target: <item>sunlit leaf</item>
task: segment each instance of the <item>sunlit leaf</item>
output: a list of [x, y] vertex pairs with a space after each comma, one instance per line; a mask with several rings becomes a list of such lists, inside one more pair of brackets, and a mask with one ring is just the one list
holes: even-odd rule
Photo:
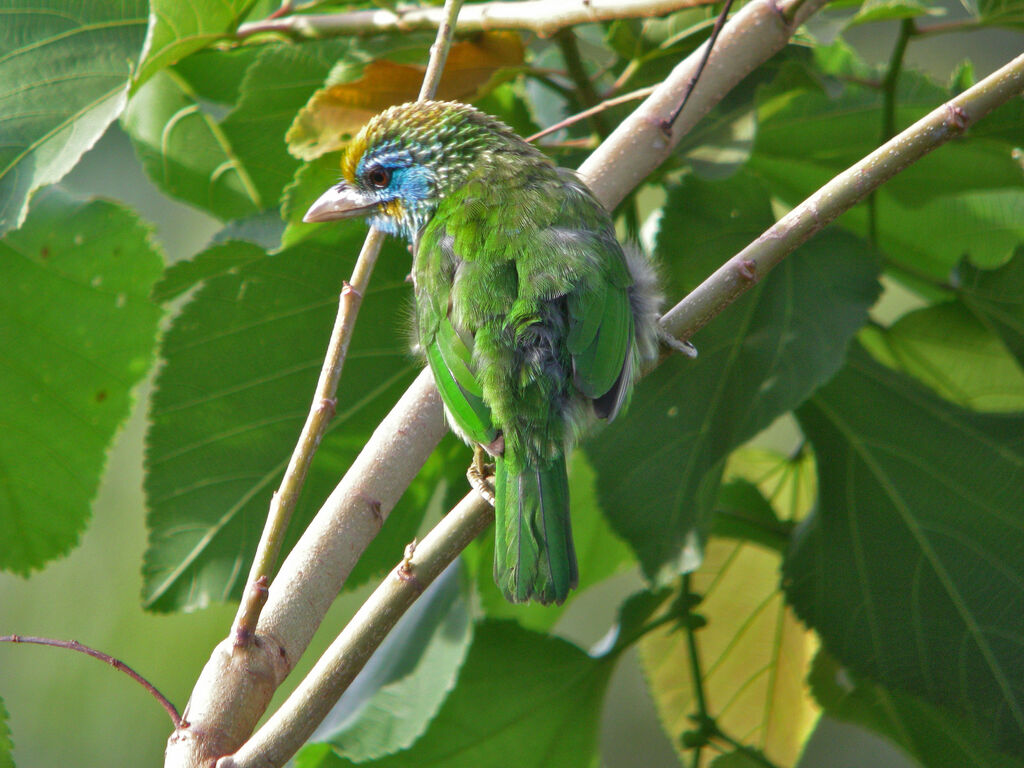
[[136, 85], [143, 83], [157, 71], [218, 40], [233, 32], [256, 0], [150, 0], [150, 18], [144, 53], [134, 80]]
[[983, 411], [1024, 411], [1024, 371], [997, 334], [992, 332], [963, 302], [953, 301], [933, 305], [904, 315], [890, 328], [872, 333], [878, 353], [889, 364], [912, 375], [946, 399], [968, 408]]
[[0, 151], [0, 234], [23, 223], [32, 193], [40, 187], [59, 181], [98, 140], [122, 111], [127, 98], [128, 77], [142, 45], [146, 20], [146, 3], [140, 0], [112, 3], [105, 0], [39, 0], [3, 12], [0, 27]]
[[941, 7], [930, 6], [917, 0], [866, 0], [855, 15], [847, 22], [846, 26], [850, 27], [866, 23], [899, 19], [916, 18], [922, 16], [940, 16], [945, 15], [945, 9]]
[[71, 549], [90, 518], [90, 505], [97, 492], [111, 442], [133, 406], [133, 389], [150, 367], [161, 312], [148, 296], [162, 269], [162, 258], [150, 240], [151, 230], [128, 211], [112, 202], [79, 202], [52, 191], [39, 198], [22, 228], [8, 233], [0, 242], [0, 339], [4, 339], [0, 365], [0, 468], [4, 490], [0, 497], [0, 567], [23, 575]]
[[[818, 710], [803, 683], [817, 644], [812, 634], [804, 629], [785, 605], [779, 586], [779, 554], [748, 543], [712, 539], [706, 547], [704, 562], [691, 578], [691, 589], [705, 598], [694, 610], [708, 621], [696, 634], [708, 711], [723, 731], [762, 751], [778, 766], [793, 766], [818, 718]], [[685, 632], [671, 625], [667, 629], [656, 631], [640, 642], [642, 664], [664, 729], [682, 756], [681, 734], [694, 727], [691, 717], [697, 712], [690, 671], [688, 643]], [[706, 751], [702, 765], [709, 765], [713, 753]]]

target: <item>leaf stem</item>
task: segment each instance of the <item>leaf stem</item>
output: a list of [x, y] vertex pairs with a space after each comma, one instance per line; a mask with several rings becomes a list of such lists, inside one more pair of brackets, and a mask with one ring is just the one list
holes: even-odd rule
[[0, 642], [33, 644], [61, 648], [82, 653], [103, 662], [124, 673], [138, 683], [157, 700], [169, 715], [176, 729], [182, 724], [181, 717], [174, 705], [151, 683], [144, 677], [122, 661], [110, 655], [85, 645], [75, 640], [61, 640], [43, 637], [12, 635], [0, 636]]

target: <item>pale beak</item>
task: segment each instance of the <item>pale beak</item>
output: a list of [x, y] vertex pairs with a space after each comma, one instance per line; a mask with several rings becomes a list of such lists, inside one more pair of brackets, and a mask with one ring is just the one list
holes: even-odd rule
[[342, 182], [330, 188], [317, 199], [304, 215], [303, 221], [308, 223], [332, 221], [360, 216], [370, 212], [378, 205], [379, 201], [369, 195]]

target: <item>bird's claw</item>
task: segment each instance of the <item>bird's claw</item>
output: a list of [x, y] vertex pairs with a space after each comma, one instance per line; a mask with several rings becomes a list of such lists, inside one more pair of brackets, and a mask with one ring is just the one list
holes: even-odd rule
[[696, 347], [688, 341], [678, 339], [663, 327], [659, 325], [658, 330], [658, 335], [660, 342], [674, 351], [690, 358], [695, 358], [699, 355]]
[[474, 459], [467, 471], [467, 478], [470, 484], [491, 506], [495, 506], [495, 490], [493, 482], [493, 465], [485, 464], [483, 459], [484, 453], [480, 446], [474, 446]]

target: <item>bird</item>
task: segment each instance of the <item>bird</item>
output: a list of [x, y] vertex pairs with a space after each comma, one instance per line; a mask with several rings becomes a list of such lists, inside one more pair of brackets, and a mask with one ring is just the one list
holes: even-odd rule
[[[563, 603], [580, 578], [571, 530], [566, 455], [599, 420], [610, 421], [625, 408], [643, 366], [659, 354], [659, 279], [654, 264], [637, 249], [620, 245], [609, 213], [574, 171], [561, 167], [499, 120], [463, 103], [428, 100], [393, 106], [373, 117], [347, 144], [340, 163], [340, 178], [311, 205], [303, 221], [324, 222], [363, 216], [376, 228], [411, 243], [416, 343], [434, 377], [450, 427], [476, 451], [468, 474], [472, 484], [493, 504], [495, 515], [494, 580], [509, 602]], [[492, 480], [485, 465], [485, 453], [494, 461]]]

